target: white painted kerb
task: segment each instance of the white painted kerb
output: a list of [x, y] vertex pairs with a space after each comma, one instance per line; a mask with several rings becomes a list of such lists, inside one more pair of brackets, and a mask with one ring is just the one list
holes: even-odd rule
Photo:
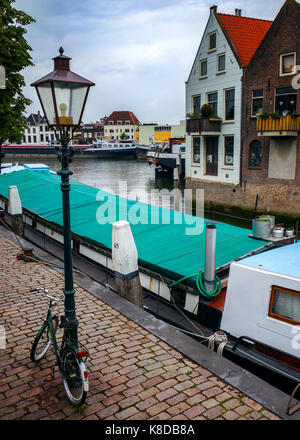
[[17, 186], [9, 186], [9, 192], [8, 209], [8, 213], [11, 215], [22, 215], [22, 207], [21, 202], [18, 191]]
[[138, 255], [137, 250], [130, 226], [130, 224], [126, 221], [121, 221], [113, 223], [112, 238], [112, 256], [113, 270], [122, 274], [127, 275], [136, 271], [138, 271]]

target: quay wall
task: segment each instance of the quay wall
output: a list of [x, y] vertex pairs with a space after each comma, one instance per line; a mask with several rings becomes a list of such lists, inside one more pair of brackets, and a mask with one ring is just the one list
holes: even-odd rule
[[287, 214], [295, 216], [300, 215], [300, 186], [275, 184], [256, 184], [244, 182], [243, 186], [212, 182], [209, 182], [198, 179], [186, 179], [186, 189], [193, 189], [193, 200], [195, 200], [195, 193], [196, 189], [204, 189], [204, 198], [206, 203], [211, 203], [229, 207], [237, 207], [243, 209], [255, 209], [257, 194], [258, 198], [257, 211], [268, 211], [275, 213], [286, 215]]

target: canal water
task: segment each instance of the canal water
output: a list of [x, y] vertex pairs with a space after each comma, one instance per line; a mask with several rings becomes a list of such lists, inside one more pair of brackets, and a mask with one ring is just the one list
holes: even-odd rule
[[[124, 159], [120, 160], [112, 159], [103, 159], [95, 158], [91, 159], [81, 158], [75, 158], [71, 164], [70, 167], [73, 172], [73, 178], [87, 185], [119, 195], [120, 193], [120, 182], [126, 185], [128, 199], [137, 199], [136, 192], [138, 190], [138, 200], [148, 203], [155, 204], [167, 208], [176, 209], [174, 197], [161, 197], [157, 200], [151, 198], [151, 191], [164, 189], [170, 191], [176, 188], [180, 189], [181, 193], [181, 203], [182, 203], [184, 192], [184, 180], [179, 183], [169, 178], [164, 178], [156, 179], [154, 165], [150, 165], [146, 162], [137, 161], [136, 159]], [[254, 212], [245, 212], [238, 210], [227, 212], [226, 208], [220, 212], [218, 208], [213, 207], [209, 210], [205, 210], [205, 217], [212, 220], [231, 224], [236, 226], [251, 229]], [[60, 170], [60, 164], [57, 158], [37, 157], [31, 156], [31, 158], [19, 158], [18, 162], [21, 166], [25, 163], [35, 163], [39, 162], [49, 165], [51, 170], [56, 171]], [[295, 219], [282, 218], [282, 222], [289, 226], [295, 226]]]

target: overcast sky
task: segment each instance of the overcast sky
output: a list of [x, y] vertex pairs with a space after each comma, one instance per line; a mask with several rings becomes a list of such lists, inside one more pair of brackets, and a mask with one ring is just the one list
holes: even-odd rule
[[240, 8], [244, 16], [268, 19], [274, 19], [285, 0], [221, 0], [217, 1], [209, 0], [16, 0], [15, 7], [23, 10], [35, 18], [36, 22], [28, 27], [27, 39], [33, 50], [31, 54], [35, 65], [24, 70], [26, 84], [25, 95], [34, 102], [28, 109], [28, 114], [41, 108], [36, 93], [29, 84], [53, 70], [52, 58], [58, 54], [58, 47], [63, 46], [66, 55], [72, 57], [71, 70], [97, 84], [91, 90], [83, 118], [84, 122], [93, 122], [115, 110], [132, 110], [142, 123], [156, 122], [160, 124], [178, 124], [185, 116], [185, 85], [209, 15], [209, 7], [217, 3], [219, 12], [234, 14], [235, 8]]

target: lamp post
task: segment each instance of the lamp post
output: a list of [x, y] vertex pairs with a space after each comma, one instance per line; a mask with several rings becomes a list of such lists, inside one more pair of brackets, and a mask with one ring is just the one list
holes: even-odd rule
[[50, 73], [32, 84], [36, 89], [47, 123], [49, 127], [54, 129], [57, 141], [61, 145], [56, 147], [58, 158], [61, 164], [61, 168], [57, 173], [61, 178], [61, 184], [63, 208], [64, 255], [64, 270], [65, 286], [64, 290], [65, 298], [64, 306], [65, 310], [65, 318], [69, 321], [74, 322], [72, 338], [77, 346], [77, 335], [78, 321], [76, 317], [75, 300], [75, 293], [73, 285], [72, 256], [70, 214], [70, 201], [69, 197], [70, 187], [69, 177], [74, 173], [69, 168], [74, 152], [74, 148], [68, 146], [74, 131], [80, 124], [88, 95], [90, 87], [96, 85], [84, 78], [70, 71], [70, 62], [71, 58], [63, 55], [64, 51], [62, 47], [59, 50], [60, 55], [54, 58], [54, 70]]

